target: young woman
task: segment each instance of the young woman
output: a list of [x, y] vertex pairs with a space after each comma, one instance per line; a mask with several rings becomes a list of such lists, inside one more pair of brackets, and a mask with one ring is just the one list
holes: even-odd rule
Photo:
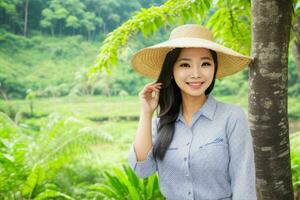
[[[247, 66], [253, 58], [249, 56], [245, 56], [214, 42], [212, 34], [208, 29], [200, 25], [190, 24], [177, 27], [171, 33], [169, 40], [141, 50], [133, 55], [132, 64], [135, 70], [144, 75], [155, 79], [156, 81], [145, 86], [139, 94], [141, 105], [140, 119], [136, 136], [130, 150], [128, 160], [131, 167], [139, 177], [147, 177], [158, 171], [161, 192], [168, 199], [176, 199], [215, 200], [219, 199], [234, 200], [256, 200], [255, 171], [254, 154], [251, 135], [246, 115], [240, 106], [217, 101], [211, 94], [215, 83], [215, 78], [231, 75]], [[152, 118], [153, 112], [158, 109], [158, 116]]]

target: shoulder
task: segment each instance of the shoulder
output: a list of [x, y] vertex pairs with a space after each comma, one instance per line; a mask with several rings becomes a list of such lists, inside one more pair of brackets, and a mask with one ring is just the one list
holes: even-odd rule
[[219, 107], [221, 107], [223, 111], [223, 113], [226, 113], [224, 117], [226, 117], [226, 131], [228, 135], [229, 133], [229, 138], [234, 131], [238, 131], [240, 135], [240, 136], [244, 137], [245, 135], [243, 134], [248, 134], [249, 132], [249, 124], [246, 110], [244, 109], [239, 105], [229, 103], [219, 102], [218, 103]]
[[216, 100], [217, 107], [217, 111], [220, 115], [222, 113], [224, 114], [229, 118], [232, 120], [237, 119], [243, 117], [243, 118], [246, 117], [246, 111], [239, 105], [234, 104], [230, 103], [226, 103], [218, 100]]

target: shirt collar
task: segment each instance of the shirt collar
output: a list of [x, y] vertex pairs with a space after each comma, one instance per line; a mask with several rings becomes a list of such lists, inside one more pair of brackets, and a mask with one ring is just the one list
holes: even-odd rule
[[[217, 103], [214, 97], [210, 94], [207, 97], [206, 101], [204, 103], [197, 112], [193, 114], [193, 118], [195, 117], [197, 118], [202, 115], [211, 120], [213, 120], [216, 108]], [[180, 120], [184, 122], [182, 111], [182, 102], [180, 105], [180, 110], [177, 118], [176, 121]]]

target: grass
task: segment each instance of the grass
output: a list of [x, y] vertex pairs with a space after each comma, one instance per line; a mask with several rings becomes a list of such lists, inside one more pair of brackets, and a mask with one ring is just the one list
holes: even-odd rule
[[[101, 183], [103, 181], [102, 172], [113, 167], [121, 167], [122, 164], [127, 163], [128, 153], [135, 137], [138, 124], [137, 120], [121, 121], [112, 119], [105, 121], [98, 121], [88, 120], [85, 125], [91, 124], [94, 128], [101, 127], [101, 131], [105, 132], [112, 136], [112, 141], [108, 142], [98, 143], [88, 146], [91, 151], [86, 153], [81, 154], [75, 158], [72, 162], [66, 165], [64, 169], [60, 170], [55, 179], [56, 183], [62, 187], [67, 188], [74, 188], [68, 192], [71, 193], [78, 190], [85, 184]], [[20, 118], [20, 124], [28, 134], [43, 134], [39, 127], [43, 127], [47, 119], [47, 115], [53, 112], [58, 112], [66, 115], [72, 113], [77, 116], [87, 119], [100, 117], [129, 116], [138, 116], [140, 108], [138, 96], [114, 97], [95, 96], [93, 97], [74, 97], [48, 98], [36, 99], [34, 102], [34, 108], [37, 114], [45, 114], [45, 117], [35, 118]], [[299, 133], [290, 135], [291, 140], [292, 162], [295, 163], [294, 166], [298, 163], [299, 147]], [[13, 100], [9, 102], [0, 101], [0, 105], [8, 106], [10, 104], [16, 107], [20, 112], [29, 112], [29, 105], [27, 100]], [[236, 98], [233, 96], [228, 96], [224, 97], [216, 97], [217, 100], [242, 106], [247, 111], [247, 97], [241, 98]], [[299, 173], [295, 167], [293, 175], [294, 182], [299, 181]], [[294, 131], [300, 131], [300, 120], [289, 121], [296, 124]], [[294, 104], [294, 108], [298, 106], [297, 100], [291, 98], [289, 102]]]
[[[139, 104], [138, 97], [133, 96], [123, 97], [124, 98], [116, 97], [112, 97], [96, 96], [91, 98], [83, 97], [72, 97], [50, 98], [43, 98], [34, 100], [34, 110], [35, 114], [39, 115], [44, 114], [48, 114], [52, 112], [69, 113], [74, 113], [79, 114], [83, 117], [87, 118], [96, 117], [110, 117], [122, 115], [123, 116], [127, 116], [138, 115], [139, 111]], [[11, 100], [9, 104], [17, 107], [19, 111], [27, 113], [31, 112], [30, 111], [29, 102], [25, 100]], [[0, 101], [4, 105], [9, 103], [8, 102]]]
[[91, 148], [94, 153], [97, 160], [95, 164], [97, 164], [102, 167], [106, 168], [108, 166], [116, 165], [120, 167], [121, 163], [126, 163], [129, 150], [131, 144], [134, 139], [136, 132], [137, 127], [137, 123], [135, 122], [128, 122], [122, 121], [124, 122], [109, 122], [105, 123], [109, 127], [105, 130], [112, 135], [114, 140], [112, 144], [103, 144], [91, 146]]
[[[27, 126], [28, 126], [32, 134], [39, 134], [39, 128], [44, 122], [48, 114], [54, 112], [58, 112], [62, 114], [68, 114], [72, 113], [86, 119], [99, 119], [107, 117], [111, 120], [105, 121], [90, 120], [96, 126], [105, 125], [106, 129], [102, 130], [112, 135], [113, 139], [113, 143], [93, 145], [91, 148], [94, 152], [91, 158], [95, 164], [103, 166], [103, 167], [114, 164], [122, 163], [126, 162], [128, 150], [135, 136], [138, 123], [137, 119], [128, 121], [115, 121], [113, 117], [118, 116], [139, 116], [140, 106], [138, 96], [116, 97], [93, 96], [95, 97], [73, 97], [51, 98], [46, 98], [36, 99], [34, 102], [34, 106], [35, 114], [40, 115], [44, 114], [46, 116], [39, 118], [24, 118], [19, 121]], [[247, 97], [243, 98], [236, 98], [232, 96], [227, 96], [223, 97], [216, 97], [217, 100], [242, 106], [245, 111], [247, 111]], [[29, 112], [29, 102], [25, 100], [13, 100], [8, 102], [1, 101], [0, 104], [10, 104], [16, 106], [19, 111], [27, 113]], [[300, 124], [299, 120], [290, 120], [290, 127], [293, 127], [293, 132], [300, 130]], [[297, 106], [296, 99], [291, 98], [289, 102]]]
[[299, 195], [300, 185], [300, 161], [299, 157], [300, 153], [300, 131], [299, 131], [295, 133], [291, 135], [290, 134], [290, 138], [291, 160], [293, 180], [293, 183], [295, 190], [299, 191], [297, 192]]
[[[115, 116], [139, 116], [140, 105], [139, 101], [138, 96], [129, 96], [123, 97], [113, 96], [109, 97], [101, 96], [86, 97], [70, 96], [64, 96], [66, 97], [50, 98], [41, 98], [34, 100], [34, 113], [37, 115], [47, 115], [52, 112], [69, 113], [74, 113], [79, 114], [83, 117], [88, 119], [95, 118], [102, 118], [106, 117], [111, 118]], [[294, 122], [300, 120], [300, 103], [298, 103], [298, 99], [294, 97], [289, 97], [288, 106], [289, 116], [289, 120]], [[214, 96], [218, 100], [227, 103], [235, 104], [241, 106], [247, 114], [248, 106], [248, 97], [246, 96], [241, 97], [237, 98], [234, 96]], [[11, 100], [8, 102], [0, 100], [0, 105], [4, 106], [4, 109], [10, 105], [14, 107], [19, 111], [26, 113], [30, 112], [29, 102], [26, 100]]]

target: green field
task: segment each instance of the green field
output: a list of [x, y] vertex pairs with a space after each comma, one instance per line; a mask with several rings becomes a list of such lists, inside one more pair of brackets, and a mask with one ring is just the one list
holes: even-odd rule
[[[137, 96], [119, 97], [113, 97], [95, 96], [93, 97], [72, 97], [50, 98], [38, 99], [34, 100], [34, 114], [36, 117], [29, 118], [21, 117], [18, 120], [27, 130], [30, 134], [30, 129], [39, 134], [44, 134], [40, 130], [40, 126], [43, 126], [48, 117], [52, 113], [58, 113], [64, 116], [74, 116], [83, 120], [92, 127], [99, 127], [112, 136], [113, 141], [109, 143], [91, 145], [92, 149], [95, 154], [92, 159], [95, 161], [95, 165], [118, 165], [123, 162], [126, 162], [127, 153], [129, 146], [133, 141], [136, 131], [138, 123], [138, 118], [140, 106], [139, 101]], [[300, 130], [300, 119], [295, 118], [297, 113], [295, 108], [299, 108], [296, 98], [289, 98], [289, 107], [293, 107], [290, 121], [290, 134]], [[13, 100], [8, 102], [2, 101], [0, 103], [3, 107], [8, 107], [11, 105], [20, 112], [29, 114], [30, 112], [29, 102], [25, 100]], [[238, 99], [232, 96], [227, 96], [223, 97], [216, 97], [217, 100], [242, 106], [247, 113], [247, 97], [240, 99]]]
[[[28, 165], [32, 168], [34, 163], [39, 163], [41, 158], [45, 157], [49, 158], [43, 168], [50, 174], [47, 180], [59, 187], [61, 192], [68, 194], [72, 194], [77, 197], [88, 191], [91, 185], [104, 183], [104, 171], [111, 171], [113, 167], [121, 168], [122, 164], [127, 164], [127, 158], [129, 149], [134, 139], [138, 123], [138, 118], [140, 106], [138, 96], [116, 97], [106, 97], [102, 96], [86, 97], [75, 97], [67, 96], [58, 98], [49, 98], [35, 99], [33, 102], [33, 117], [30, 117], [30, 105], [28, 100], [13, 100], [0, 102], [1, 109], [15, 114], [14, 119], [25, 136], [29, 138], [28, 144], [32, 145], [34, 150], [27, 155], [32, 163]], [[290, 119], [290, 134], [300, 130], [300, 121], [296, 112], [298, 107], [297, 98], [290, 98], [289, 103], [292, 119]], [[237, 99], [235, 96], [227, 96], [223, 97], [214, 97], [218, 100], [239, 105], [247, 112], [247, 97]], [[19, 137], [12, 135], [12, 140]], [[296, 164], [297, 162], [296, 158], [292, 158]], [[6, 133], [10, 134], [11, 130]]]
[[[131, 96], [121, 97], [115, 96], [107, 97], [103, 96], [83, 97], [74, 96], [76, 97], [66, 96], [67, 97], [47, 98], [40, 98], [33, 101], [33, 110], [35, 116], [46, 116], [53, 112], [58, 112], [62, 114], [71, 114], [80, 115], [80, 117], [94, 121], [106, 121], [110, 119], [119, 118], [123, 119], [127, 117], [137, 120], [139, 113], [140, 106], [139, 103], [138, 96]], [[290, 97], [288, 101], [289, 118], [290, 124], [291, 132], [296, 132], [298, 127], [296, 122], [300, 120], [300, 105], [297, 98]], [[14, 100], [6, 101], [0, 100], [0, 108], [3, 112], [10, 107], [23, 113], [29, 114], [30, 112], [29, 100]], [[246, 96], [240, 98], [236, 98], [233, 96], [214, 96], [217, 100], [242, 106], [246, 113], [247, 112], [248, 106], [248, 97]]]

